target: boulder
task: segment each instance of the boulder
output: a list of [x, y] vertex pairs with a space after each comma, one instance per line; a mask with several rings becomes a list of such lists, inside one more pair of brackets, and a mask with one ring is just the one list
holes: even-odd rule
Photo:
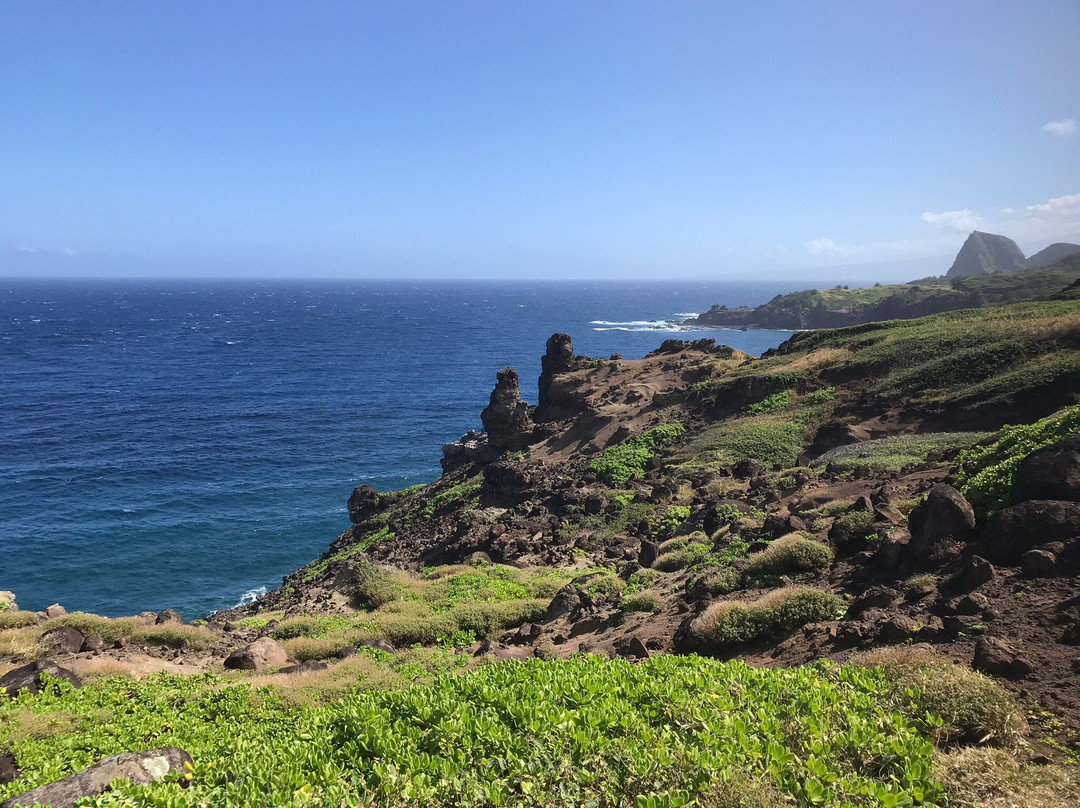
[[55, 603], [45, 608], [45, 615], [47, 619], [55, 619], [67, 615], [66, 609], [59, 604]]
[[989, 608], [990, 603], [987, 597], [981, 593], [977, 592], [973, 592], [963, 597], [956, 606], [956, 613], [962, 615], [979, 615]]
[[561, 617], [568, 615], [580, 607], [581, 601], [580, 595], [576, 587], [571, 583], [563, 587], [552, 599], [545, 615], [545, 622], [550, 622]]
[[13, 754], [0, 755], [0, 785], [5, 785], [19, 778], [20, 769]]
[[102, 651], [107, 647], [102, 637], [95, 635], [90, 635], [85, 638], [80, 651], [84, 653], [98, 653]]
[[157, 614], [155, 621], [155, 625], [176, 624], [182, 624], [183, 621], [181, 615], [176, 611], [172, 609], [166, 609]]
[[77, 800], [105, 793], [114, 779], [125, 779], [137, 785], [146, 785], [161, 780], [170, 774], [183, 772], [185, 765], [192, 766], [192, 758], [187, 752], [175, 747], [164, 747], [144, 752], [127, 753], [111, 756], [84, 770], [52, 783], [12, 797], [0, 804], [0, 808], [12, 808], [16, 806], [39, 804], [56, 808], [73, 808]]
[[892, 645], [908, 642], [919, 630], [919, 625], [914, 619], [905, 615], [895, 615], [885, 622], [879, 630], [879, 638], [882, 643]]
[[78, 653], [81, 649], [85, 640], [84, 636], [79, 630], [69, 626], [65, 626], [47, 630], [40, 636], [39, 643], [51, 653], [62, 654], [71, 654]]
[[976, 643], [972, 667], [981, 672], [993, 675], [1009, 678], [1022, 678], [1031, 673], [1032, 667], [1030, 663], [1018, 655], [1015, 650], [1007, 641], [998, 638], [983, 636]]
[[1053, 542], [1067, 543], [1080, 536], [1080, 503], [1054, 500], [1030, 500], [1001, 510], [988, 520], [982, 535], [982, 540], [992, 561], [1011, 565], [1019, 562], [1024, 553], [1033, 548]]
[[971, 506], [959, 491], [949, 485], [939, 484], [932, 488], [927, 498], [916, 506], [909, 516], [909, 528], [911, 533], [910, 552], [916, 563], [925, 565], [934, 560], [939, 560], [953, 545], [966, 543], [974, 533], [975, 515]]
[[996, 574], [996, 570], [990, 562], [978, 555], [974, 555], [964, 563], [962, 567], [947, 581], [944, 589], [953, 592], [962, 593], [971, 592], [994, 578]]
[[327, 663], [317, 660], [307, 660], [296, 665], [284, 667], [277, 671], [278, 674], [296, 674], [321, 671], [328, 669]]
[[891, 606], [897, 599], [896, 593], [887, 587], [879, 586], [873, 586], [868, 589], [858, 596], [850, 605], [847, 612], [847, 619], [857, 618], [869, 609], [874, 608], [885, 609]]
[[381, 638], [375, 638], [377, 639], [363, 640], [357, 645], [364, 647], [369, 647], [375, 650], [388, 653], [392, 653], [396, 650], [394, 646], [386, 640]]
[[735, 463], [732, 470], [732, 475], [737, 479], [747, 480], [758, 476], [761, 472], [761, 465], [757, 460], [750, 458], [746, 458]]
[[43, 660], [39, 660], [8, 672], [0, 680], [0, 690], [5, 692], [12, 697], [16, 696], [21, 690], [26, 689], [33, 695], [42, 691], [42, 674], [46, 674], [54, 679], [62, 679], [67, 681], [77, 688], [82, 686], [81, 680], [75, 673], [54, 663]]
[[1024, 575], [1029, 578], [1041, 578], [1056, 577], [1059, 573], [1057, 559], [1055, 554], [1045, 549], [1032, 549], [1023, 554], [1021, 558], [1021, 567]]
[[645, 568], [652, 567], [656, 560], [659, 554], [659, 546], [657, 542], [650, 540], [644, 540], [641, 544], [637, 561], [640, 566]]
[[224, 665], [227, 669], [262, 671], [283, 667], [289, 660], [287, 652], [277, 641], [270, 637], [262, 637], [245, 648], [235, 651], [225, 660]]
[[1080, 435], [1074, 435], [1038, 450], [1025, 457], [1016, 468], [1010, 493], [1010, 505], [1032, 500], [1062, 500], [1080, 502]]
[[19, 609], [16, 602], [14, 593], [10, 591], [0, 590], [0, 612], [9, 611], [15, 611]]

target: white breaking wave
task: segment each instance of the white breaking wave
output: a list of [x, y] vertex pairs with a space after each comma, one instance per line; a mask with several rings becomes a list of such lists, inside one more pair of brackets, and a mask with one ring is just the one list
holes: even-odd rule
[[261, 586], [250, 590], [244, 593], [238, 603], [232, 608], [237, 608], [254, 603], [257, 598], [266, 594], [267, 590], [265, 586]]

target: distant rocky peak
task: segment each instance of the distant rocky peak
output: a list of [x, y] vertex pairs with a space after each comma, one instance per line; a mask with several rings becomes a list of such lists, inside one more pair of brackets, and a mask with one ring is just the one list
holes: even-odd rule
[[977, 231], [973, 231], [962, 246], [947, 274], [949, 278], [974, 276], [998, 273], [1014, 273], [1024, 270], [1027, 265], [1023, 253], [1014, 241], [1004, 236]]
[[1055, 264], [1072, 255], [1080, 253], [1080, 244], [1058, 242], [1051, 244], [1033, 255], [1027, 259], [1026, 266], [1031, 269], [1039, 268]]

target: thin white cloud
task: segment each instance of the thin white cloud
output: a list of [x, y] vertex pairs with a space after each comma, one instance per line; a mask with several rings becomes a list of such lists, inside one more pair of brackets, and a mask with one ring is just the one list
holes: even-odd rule
[[14, 247], [16, 252], [32, 254], [37, 252], [37, 249], [28, 245], [24, 244], [18, 244]]
[[77, 251], [72, 248], [67, 247], [60, 250], [62, 254], [68, 257], [74, 257], [77, 255]]
[[863, 249], [861, 245], [848, 245], [838, 244], [831, 239], [823, 237], [807, 242], [805, 246], [811, 255], [820, 256], [831, 256], [848, 257], [857, 253]]
[[965, 232], [977, 229], [984, 224], [983, 218], [969, 209], [966, 208], [962, 210], [938, 212], [927, 211], [922, 213], [920, 218], [925, 222], [943, 230], [961, 232]]
[[1077, 135], [1077, 122], [1073, 119], [1069, 118], [1058, 121], [1046, 123], [1042, 128], [1042, 131], [1058, 137], [1067, 137]]
[[1080, 218], [1080, 193], [1053, 198], [1045, 203], [1033, 205], [1026, 207], [1027, 215], [1037, 218], [1046, 219], [1069, 219]]

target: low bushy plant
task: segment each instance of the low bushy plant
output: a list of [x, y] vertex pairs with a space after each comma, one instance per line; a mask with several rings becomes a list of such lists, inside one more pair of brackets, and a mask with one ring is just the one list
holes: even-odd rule
[[622, 443], [606, 449], [590, 463], [589, 469], [599, 477], [612, 485], [623, 487], [631, 480], [643, 476], [657, 448], [674, 440], [686, 431], [679, 421], [660, 425]]
[[764, 550], [749, 557], [746, 571], [752, 578], [765, 580], [778, 578], [783, 575], [796, 575], [825, 569], [831, 565], [834, 555], [831, 548], [798, 534], [789, 534], [773, 542]]
[[847, 604], [842, 598], [820, 590], [792, 587], [773, 591], [753, 602], [721, 601], [713, 604], [694, 621], [691, 629], [704, 643], [707, 649], [714, 651], [727, 651], [740, 646], [760, 641], [811, 622], [836, 619], [843, 614]]
[[759, 402], [747, 406], [746, 411], [752, 415], [760, 415], [778, 412], [783, 410], [790, 406], [792, 399], [791, 394], [786, 391], [780, 391], [769, 396]]
[[642, 591], [628, 596], [624, 596], [620, 604], [620, 609], [625, 612], [656, 612], [660, 610], [658, 598], [651, 592]]

